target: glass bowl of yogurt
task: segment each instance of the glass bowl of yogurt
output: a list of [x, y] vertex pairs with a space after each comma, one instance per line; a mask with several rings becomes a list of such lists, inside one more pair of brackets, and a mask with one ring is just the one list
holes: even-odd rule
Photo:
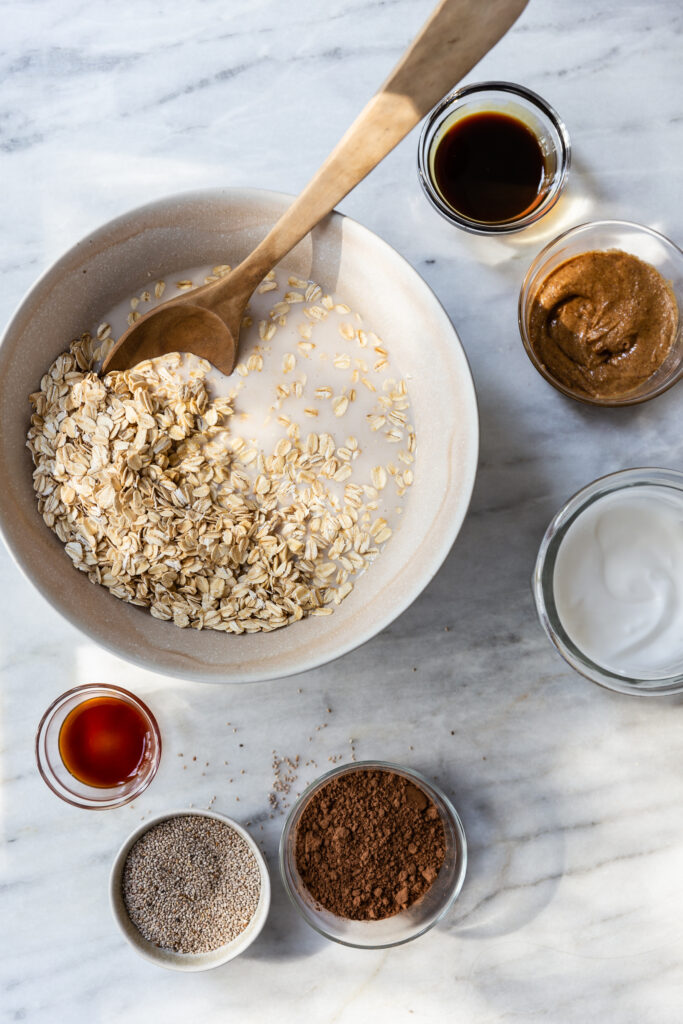
[[631, 468], [599, 478], [572, 496], [553, 518], [542, 539], [531, 584], [539, 619], [548, 637], [566, 661], [579, 673], [607, 688], [624, 693], [655, 696], [683, 692], [683, 473], [663, 468]]

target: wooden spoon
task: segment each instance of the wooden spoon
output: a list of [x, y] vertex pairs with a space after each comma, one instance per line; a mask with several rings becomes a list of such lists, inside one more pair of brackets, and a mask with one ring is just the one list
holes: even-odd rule
[[126, 369], [143, 360], [174, 351], [191, 352], [206, 359], [225, 374], [232, 373], [237, 357], [240, 326], [250, 295], [265, 276], [303, 237], [396, 146], [447, 91], [501, 38], [526, 6], [527, 0], [443, 0], [377, 94], [370, 101], [299, 196], [249, 256], [222, 279], [170, 299], [138, 320], [121, 338], [104, 362], [103, 371]]

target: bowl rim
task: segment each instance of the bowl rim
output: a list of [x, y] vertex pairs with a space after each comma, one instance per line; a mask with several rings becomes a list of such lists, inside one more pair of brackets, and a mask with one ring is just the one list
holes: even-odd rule
[[[124, 806], [141, 796], [155, 778], [160, 764], [162, 752], [162, 737], [155, 715], [144, 701], [130, 690], [109, 683], [82, 684], [65, 691], [52, 701], [41, 717], [36, 732], [34, 744], [34, 752], [39, 773], [43, 781], [53, 793], [65, 802], [73, 806], [89, 810], [109, 810]], [[59, 785], [44, 748], [47, 730], [51, 724], [52, 716], [63, 704], [76, 695], [83, 695], [83, 703], [88, 699], [88, 694], [94, 697], [98, 692], [125, 700], [141, 711], [147, 721], [154, 739], [154, 754], [150, 768], [142, 783], [123, 796], [113, 797], [108, 800], [90, 801]], [[96, 793], [95, 787], [89, 787]]]
[[[257, 938], [265, 925], [269, 912], [271, 900], [271, 886], [270, 875], [264, 855], [247, 829], [230, 817], [219, 812], [190, 807], [185, 809], [173, 809], [148, 818], [133, 830], [123, 842], [115, 856], [109, 875], [109, 905], [116, 924], [129, 945], [142, 958], [166, 969], [189, 973], [213, 969], [231, 961], [245, 951]], [[187, 816], [208, 817], [228, 825], [244, 839], [254, 856], [259, 868], [261, 889], [257, 908], [247, 928], [255, 921], [255, 925], [246, 942], [242, 939], [244, 932], [218, 950], [197, 954], [184, 954], [164, 949], [165, 957], [156, 952], [157, 948], [140, 934], [139, 943], [133, 940], [124, 925], [124, 920], [135, 929], [126, 911], [121, 896], [121, 883], [123, 870], [128, 854], [139, 838], [156, 825], [173, 818]], [[215, 955], [221, 950], [226, 952], [222, 958]]]
[[[676, 253], [683, 263], [683, 251], [673, 240], [656, 229], [637, 222], [623, 219], [605, 218], [582, 222], [567, 229], [553, 238], [541, 249], [528, 268], [521, 284], [518, 301], [518, 328], [526, 354], [537, 372], [560, 393], [587, 406], [595, 408], [620, 408], [641, 404], [659, 396], [678, 383], [683, 375], [683, 357], [678, 369], [672, 376], [653, 391], [635, 397], [609, 398], [592, 397], [567, 387], [551, 375], [538, 358], [527, 337], [525, 318], [526, 309], [530, 295], [529, 291], [532, 281], [548, 258], [553, 248], [570, 237], [595, 229], [633, 229], [655, 238]], [[683, 311], [679, 308], [679, 331]]]
[[[145, 657], [136, 649], [123, 652], [118, 644], [89, 626], [89, 622], [56, 605], [46, 585], [31, 574], [22, 554], [9, 544], [0, 506], [0, 536], [14, 563], [23, 575], [57, 613], [67, 620], [78, 632], [106, 650], [147, 671], [182, 679], [215, 684], [258, 682], [295, 675], [330, 663], [361, 646], [382, 631], [413, 603], [439, 571], [456, 539], [466, 517], [472, 497], [478, 464], [479, 446], [479, 415], [476, 391], [469, 361], [459, 336], [442, 303], [427, 283], [404, 256], [376, 233], [346, 215], [334, 210], [328, 218], [339, 218], [359, 236], [387, 253], [388, 257], [402, 264], [420, 290], [450, 326], [451, 338], [461, 363], [469, 398], [466, 413], [468, 442], [458, 489], [458, 511], [443, 524], [440, 541], [413, 587], [401, 593], [390, 609], [378, 614], [373, 624], [357, 631], [345, 641], [321, 655], [311, 655], [303, 648], [302, 655], [284, 669], [275, 666], [253, 670], [241, 662], [239, 674], [228, 672], [224, 677], [190, 665], [157, 667], [151, 657]], [[190, 206], [194, 203], [213, 201], [270, 201], [278, 205], [288, 205], [296, 198], [288, 193], [249, 187], [212, 187], [171, 193], [125, 211], [89, 232], [48, 266], [24, 295], [0, 336], [0, 350], [23, 313], [51, 276], [59, 271], [77, 256], [86, 256], [94, 239], [102, 239], [112, 231], [130, 225], [131, 220], [179, 203]]]
[[[683, 472], [661, 467], [633, 467], [605, 474], [585, 485], [563, 502], [548, 524], [540, 544], [531, 579], [531, 589], [538, 620], [548, 639], [569, 666], [589, 681], [613, 692], [645, 698], [673, 696], [683, 691], [683, 670], [675, 675], [639, 679], [633, 676], [623, 676], [591, 661], [567, 636], [556, 612], [550, 613], [546, 593], [552, 594], [552, 578], [548, 587], [544, 585], [546, 562], [551, 557], [550, 571], [554, 571], [555, 560], [563, 538], [571, 525], [591, 503], [607, 495], [639, 486], [672, 487], [683, 492]], [[556, 618], [560, 629], [555, 624]]]
[[[346, 762], [327, 771], [310, 783], [297, 799], [289, 811], [281, 832], [278, 853], [280, 876], [288, 898], [298, 913], [311, 928], [326, 939], [351, 948], [366, 949], [384, 949], [406, 944], [423, 935], [434, 927], [449, 911], [461, 892], [467, 871], [468, 853], [466, 834], [461, 818], [450, 799], [436, 783], [417, 770], [391, 761], [365, 759], [367, 760]], [[380, 770], [396, 773], [413, 781], [431, 797], [435, 796], [444, 805], [457, 839], [459, 863], [456, 878], [452, 889], [439, 912], [418, 931], [401, 939], [373, 944], [354, 942], [331, 933], [308, 916], [297, 893], [291, 886], [287, 873], [287, 841], [294, 826], [294, 819], [313, 794], [332, 779], [361, 769]]]

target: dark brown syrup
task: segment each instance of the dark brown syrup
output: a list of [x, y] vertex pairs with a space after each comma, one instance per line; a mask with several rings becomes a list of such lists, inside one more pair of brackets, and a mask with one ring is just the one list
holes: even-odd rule
[[141, 769], [150, 744], [149, 725], [139, 710], [123, 699], [107, 696], [102, 696], [89, 699], [76, 706], [65, 719], [60, 729], [58, 745], [61, 758], [68, 771], [83, 784], [98, 788], [109, 788], [121, 785], [135, 776]]
[[539, 141], [529, 127], [517, 118], [500, 112], [491, 111], [468, 115], [456, 121], [438, 142], [433, 161], [433, 173], [436, 187], [446, 203], [464, 218], [484, 223], [498, 223], [516, 220], [531, 212], [543, 199], [545, 192], [545, 160]]

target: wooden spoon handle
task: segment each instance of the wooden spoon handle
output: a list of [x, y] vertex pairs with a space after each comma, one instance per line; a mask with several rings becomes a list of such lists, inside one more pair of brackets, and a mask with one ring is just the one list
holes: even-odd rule
[[379, 91], [365, 107], [306, 187], [252, 253], [220, 284], [231, 297], [251, 292], [267, 272], [281, 259], [351, 190], [391, 151], [449, 89], [466, 74], [512, 25], [526, 5], [527, 0], [442, 0], [415, 40]]

